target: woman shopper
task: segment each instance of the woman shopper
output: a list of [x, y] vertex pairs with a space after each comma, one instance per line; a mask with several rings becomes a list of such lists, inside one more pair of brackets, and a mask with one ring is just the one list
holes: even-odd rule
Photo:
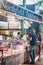
[[38, 54], [38, 61], [42, 60], [41, 59], [41, 35], [39, 31], [38, 34], [38, 40], [37, 44]]

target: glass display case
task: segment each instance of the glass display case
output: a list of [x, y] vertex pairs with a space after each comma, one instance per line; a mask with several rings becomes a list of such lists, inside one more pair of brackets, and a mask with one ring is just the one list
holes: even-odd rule
[[[20, 64], [24, 62], [24, 57], [23, 44], [18, 41], [13, 41], [13, 43], [11, 39], [7, 40], [9, 41], [1, 41], [0, 44], [0, 60], [2, 64], [3, 65], [16, 65]], [[23, 41], [23, 43], [24, 43], [24, 42]], [[22, 57], [23, 57], [23, 58], [22, 59]]]
[[[10, 38], [9, 40], [5, 41], [1, 41], [0, 44], [0, 50], [3, 50], [3, 57], [9, 56], [15, 54], [19, 54], [17, 53], [23, 52], [23, 46], [24, 42], [22, 41], [23, 42], [17, 41], [15, 41]], [[1, 53], [0, 51], [0, 55], [1, 57]]]

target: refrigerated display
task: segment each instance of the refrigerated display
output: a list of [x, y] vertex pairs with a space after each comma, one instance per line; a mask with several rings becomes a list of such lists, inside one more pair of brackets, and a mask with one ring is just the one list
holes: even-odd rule
[[[23, 43], [22, 45], [17, 41], [7, 40], [9, 41], [2, 41], [0, 44], [0, 50], [3, 50], [3, 57], [11, 55], [22, 52], [23, 50]], [[1, 57], [1, 52], [0, 55]]]

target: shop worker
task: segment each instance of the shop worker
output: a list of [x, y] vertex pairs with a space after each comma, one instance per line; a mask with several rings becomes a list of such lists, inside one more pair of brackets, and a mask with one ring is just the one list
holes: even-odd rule
[[30, 39], [30, 54], [31, 62], [29, 63], [34, 64], [35, 60], [35, 51], [36, 41], [37, 37], [35, 29], [33, 29], [31, 30]]
[[21, 35], [20, 32], [18, 32], [16, 38], [16, 40], [20, 40], [19, 39]]

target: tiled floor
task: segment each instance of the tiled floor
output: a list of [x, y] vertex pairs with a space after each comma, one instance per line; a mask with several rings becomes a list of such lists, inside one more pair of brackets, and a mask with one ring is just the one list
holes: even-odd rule
[[39, 61], [41, 62], [37, 61], [38, 56], [36, 59], [34, 64], [27, 64], [29, 63], [25, 64], [19, 64], [22, 65], [43, 65], [43, 51], [42, 49], [41, 61]]
[[33, 64], [19, 64], [22, 65], [43, 65], [43, 61], [42, 63], [40, 62], [36, 62]]
[[27, 64], [29, 63], [25, 64], [19, 64], [22, 65], [43, 65], [43, 58], [42, 56], [40, 63], [39, 61], [35, 61], [35, 63], [33, 64]]

